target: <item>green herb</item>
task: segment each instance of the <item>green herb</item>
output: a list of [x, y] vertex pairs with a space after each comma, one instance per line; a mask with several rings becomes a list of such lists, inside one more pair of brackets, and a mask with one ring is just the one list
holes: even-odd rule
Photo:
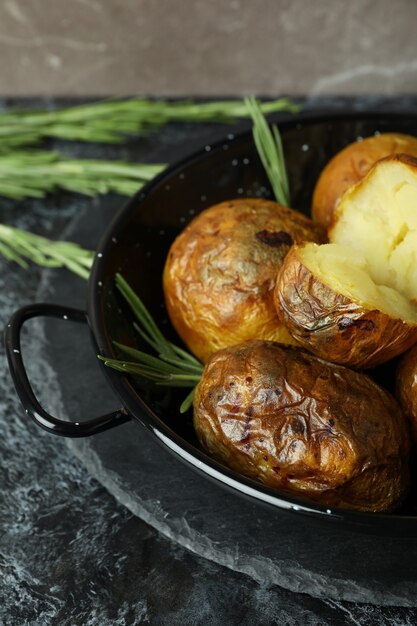
[[67, 159], [54, 152], [44, 151], [32, 151], [24, 152], [16, 151], [6, 155], [0, 155], [0, 195], [17, 200], [32, 197], [42, 198], [48, 193], [60, 189], [91, 196], [112, 192], [127, 196], [131, 195], [139, 189], [141, 185], [150, 180], [166, 166], [162, 164], [135, 164], [118, 161], [84, 160], [75, 160]]
[[94, 253], [84, 249], [76, 243], [61, 241], [52, 241], [47, 238], [16, 228], [0, 224], [0, 253], [7, 259], [17, 263], [23, 267], [27, 267], [26, 259], [45, 267], [64, 267], [83, 278], [87, 279], [89, 275]]
[[264, 116], [259, 103], [254, 97], [247, 97], [245, 102], [253, 122], [253, 137], [258, 153], [266, 172], [274, 192], [277, 201], [286, 206], [290, 206], [290, 196], [289, 185], [280, 133], [276, 125], [272, 125], [272, 131]]
[[180, 408], [181, 414], [189, 409], [193, 400], [195, 386], [201, 378], [203, 366], [198, 360], [186, 351], [167, 340], [160, 331], [149, 312], [139, 297], [120, 274], [116, 274], [115, 281], [117, 288], [132, 311], [136, 320], [134, 327], [142, 339], [153, 349], [157, 356], [153, 356], [147, 353], [117, 342], [113, 342], [118, 349], [132, 359], [128, 361], [108, 358], [98, 355], [98, 358], [108, 366], [118, 371], [146, 378], [161, 386], [180, 387], [189, 387], [193, 388], [183, 402]]
[[[127, 136], [136, 135], [151, 128], [159, 127], [169, 122], [210, 122], [229, 123], [237, 119], [247, 117], [248, 113], [243, 101], [227, 100], [199, 103], [188, 101], [176, 101], [152, 100], [141, 98], [135, 98], [126, 100], [108, 100], [66, 108], [54, 111], [13, 111], [0, 114], [0, 151], [5, 151], [38, 143], [45, 138], [54, 138], [90, 142], [121, 143]], [[265, 114], [281, 111], [298, 112], [300, 107], [285, 97], [259, 105]]]
[[[203, 366], [195, 357], [166, 339], [161, 332], [147, 309], [139, 297], [120, 274], [116, 274], [116, 286], [131, 309], [136, 319], [133, 326], [139, 335], [158, 356], [154, 356], [126, 345], [114, 341], [114, 346], [133, 360], [110, 359], [98, 356], [107, 366], [124, 373], [143, 377], [163, 386], [193, 388], [179, 408], [182, 413], [188, 410], [192, 404], [195, 386], [200, 380]], [[82, 278], [88, 279], [94, 255], [94, 251], [86, 250], [74, 242], [56, 241], [16, 228], [0, 224], [0, 253], [7, 259], [17, 263], [23, 267], [27, 267], [27, 259], [45, 267], [65, 267]]]

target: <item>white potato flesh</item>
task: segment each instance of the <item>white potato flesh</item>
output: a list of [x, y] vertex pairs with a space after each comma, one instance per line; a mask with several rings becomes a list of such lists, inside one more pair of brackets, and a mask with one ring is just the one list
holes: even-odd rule
[[329, 232], [329, 238], [331, 242], [351, 249], [351, 258], [357, 252], [366, 260], [372, 281], [378, 285], [394, 288], [408, 299], [417, 302], [417, 167], [404, 161], [392, 159], [379, 162], [363, 181], [344, 195], [336, 211], [337, 217], [335, 225]]
[[417, 306], [412, 304], [407, 297], [388, 284], [380, 283], [375, 279], [370, 264], [365, 256], [356, 252], [347, 246], [336, 244], [319, 245], [310, 243], [304, 245], [298, 252], [299, 259], [316, 278], [336, 292], [347, 297], [370, 310], [378, 310], [395, 319], [400, 319], [413, 324], [417, 322]]

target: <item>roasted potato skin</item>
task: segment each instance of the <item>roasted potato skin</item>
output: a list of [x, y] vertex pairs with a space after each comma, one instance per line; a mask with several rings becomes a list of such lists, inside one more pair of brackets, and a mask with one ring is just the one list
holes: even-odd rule
[[396, 373], [396, 397], [405, 415], [409, 419], [414, 446], [417, 446], [417, 346], [415, 346], [402, 356], [398, 363]]
[[331, 362], [359, 369], [370, 368], [385, 362], [404, 352], [417, 341], [417, 325], [408, 324], [400, 319], [395, 319], [378, 310], [371, 310], [337, 292], [317, 278], [302, 262], [298, 256], [299, 246], [293, 246], [279, 270], [274, 291], [274, 299], [278, 315], [298, 344], [306, 348], [318, 356]]
[[223, 350], [212, 356], [206, 365], [194, 398], [194, 426], [202, 446], [211, 455], [229, 467], [268, 486], [299, 495], [326, 505], [368, 511], [389, 511], [395, 509], [405, 496], [409, 485], [409, 441], [408, 424], [398, 405], [389, 393], [379, 387], [366, 375], [323, 361], [301, 348], [265, 341], [250, 341]]
[[369, 171], [375, 162], [385, 157], [400, 153], [408, 154], [417, 157], [417, 138], [412, 136], [398, 133], [384, 133], [377, 136], [369, 137], [361, 141], [357, 141], [349, 145], [333, 157], [322, 171], [314, 189], [311, 212], [314, 220], [326, 229], [330, 227], [333, 217], [333, 213], [345, 191], [360, 181]]
[[199, 214], [174, 241], [169, 252], [164, 270], [163, 283], [166, 305], [171, 320], [178, 333], [192, 352], [203, 361], [219, 349], [253, 338], [277, 340], [290, 343], [295, 343], [277, 317], [273, 301], [273, 290], [277, 272], [293, 241], [325, 241], [323, 230], [302, 214], [272, 201], [248, 198], [228, 201], [212, 207]]

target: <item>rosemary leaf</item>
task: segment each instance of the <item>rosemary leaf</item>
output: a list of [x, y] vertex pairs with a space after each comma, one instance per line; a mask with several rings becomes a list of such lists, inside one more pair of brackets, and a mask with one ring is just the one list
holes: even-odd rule
[[162, 355], [166, 355], [171, 357], [175, 357], [175, 352], [170, 344], [161, 333], [152, 317], [139, 297], [125, 280], [121, 274], [117, 273], [115, 279], [116, 286], [123, 296], [135, 316], [140, 328], [144, 330], [150, 338], [152, 342], [152, 347], [157, 346], [157, 351]]
[[113, 343], [123, 352], [134, 359], [139, 363], [155, 368], [159, 368], [161, 372], [172, 374], [179, 374], [183, 373], [181, 366], [181, 361], [177, 361], [176, 363], [158, 358], [136, 349], [117, 342]]
[[192, 355], [183, 349], [171, 343], [172, 344], [170, 344], [173, 349], [184, 361], [188, 361], [191, 364], [195, 366], [193, 367], [201, 368], [201, 362]]
[[201, 373], [201, 363], [199, 362], [195, 365], [190, 363], [188, 360], [184, 359], [183, 360], [179, 359], [172, 359], [166, 356], [165, 355], [164, 359], [167, 363], [181, 367], [182, 371], [185, 372], [194, 373], [200, 375]]
[[192, 406], [195, 394], [195, 388], [196, 390], [195, 386], [186, 397], [180, 406], [180, 413], [182, 414], [188, 411], [191, 407]]
[[140, 325], [135, 322], [134, 321], [133, 326], [136, 331], [144, 340], [144, 341], [158, 353], [159, 352], [159, 348], [158, 344], [154, 342], [150, 336], [146, 333]]
[[154, 382], [159, 385], [163, 386], [178, 387], [192, 387], [199, 382], [201, 375], [193, 374], [195, 375], [187, 374], [165, 373], [160, 367], [156, 368], [148, 367], [137, 362], [106, 358], [98, 354], [98, 357], [105, 365], [124, 373], [143, 377]]

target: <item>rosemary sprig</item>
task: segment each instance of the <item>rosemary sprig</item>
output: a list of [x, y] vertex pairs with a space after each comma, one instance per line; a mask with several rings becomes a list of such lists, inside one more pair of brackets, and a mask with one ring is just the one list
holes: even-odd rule
[[280, 133], [276, 125], [272, 125], [272, 131], [265, 118], [259, 103], [254, 97], [246, 97], [245, 102], [253, 122], [253, 137], [258, 153], [274, 192], [277, 201], [286, 206], [290, 206], [290, 196], [289, 185]]
[[[53, 111], [13, 111], [0, 114], [0, 150], [4, 152], [16, 148], [36, 144], [46, 137], [89, 142], [121, 143], [129, 136], [136, 135], [152, 128], [159, 127], [169, 122], [177, 121], [184, 122], [209, 122], [228, 123], [248, 116], [247, 108], [242, 101], [225, 100], [201, 103], [190, 101], [181, 101], [151, 100], [143, 98], [134, 98], [125, 100], [108, 100], [70, 107]], [[259, 105], [264, 114], [281, 111], [298, 112], [300, 107], [285, 97]]]
[[151, 315], [139, 297], [120, 274], [116, 274], [115, 283], [117, 288], [132, 311], [136, 320], [134, 326], [142, 339], [156, 352], [157, 356], [153, 356], [147, 353], [114, 341], [114, 344], [122, 352], [133, 359], [128, 361], [108, 358], [98, 355], [99, 359], [106, 365], [120, 372], [146, 378], [154, 382], [158, 385], [176, 387], [193, 387], [181, 405], [179, 412], [183, 413], [189, 409], [193, 400], [195, 386], [201, 378], [203, 366], [195, 357], [166, 339], [158, 328]]
[[75, 160], [65, 158], [54, 152], [44, 151], [17, 151], [4, 155], [0, 155], [0, 195], [6, 197], [17, 200], [21, 200], [27, 197], [43, 198], [48, 193], [60, 189], [91, 196], [112, 192], [129, 196], [139, 189], [142, 185], [164, 169], [165, 165], [161, 164], [134, 164], [121, 161]]
[[23, 267], [28, 267], [27, 259], [43, 267], [65, 267], [82, 278], [88, 279], [94, 255], [92, 251], [87, 250], [75, 243], [62, 241], [53, 241], [49, 239], [24, 230], [0, 224], [0, 253], [7, 259], [17, 263]]

